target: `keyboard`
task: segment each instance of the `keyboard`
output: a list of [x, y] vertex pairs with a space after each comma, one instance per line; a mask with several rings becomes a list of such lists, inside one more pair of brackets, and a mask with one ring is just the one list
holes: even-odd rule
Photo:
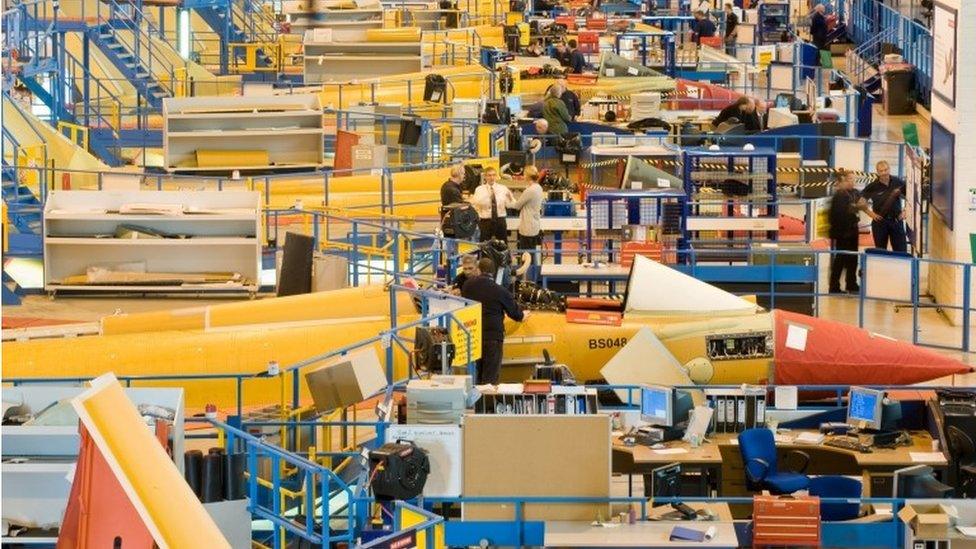
[[636, 445], [651, 446], [662, 442], [660, 437], [647, 434], [639, 433], [634, 436], [634, 441]]
[[940, 405], [944, 415], [961, 416], [971, 416], [976, 415], [976, 409], [973, 405], [961, 403], [948, 403]]
[[835, 447], [865, 453], [871, 453], [873, 450], [868, 446], [862, 444], [856, 439], [839, 437], [826, 440], [823, 444], [826, 446]]

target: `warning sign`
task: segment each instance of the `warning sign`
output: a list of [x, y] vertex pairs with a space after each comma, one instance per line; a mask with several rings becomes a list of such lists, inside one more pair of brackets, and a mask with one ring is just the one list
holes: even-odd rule
[[481, 316], [481, 304], [477, 303], [455, 311], [450, 327], [450, 337], [455, 346], [454, 366], [464, 366], [469, 362], [468, 351], [468, 335], [470, 335], [471, 362], [481, 358], [481, 339], [482, 335]]

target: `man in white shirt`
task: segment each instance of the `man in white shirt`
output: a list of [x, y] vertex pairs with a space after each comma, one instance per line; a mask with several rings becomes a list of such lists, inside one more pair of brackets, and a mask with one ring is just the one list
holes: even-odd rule
[[515, 202], [514, 196], [506, 186], [497, 182], [498, 176], [496, 169], [490, 167], [483, 171], [483, 183], [474, 192], [471, 201], [479, 215], [480, 241], [495, 239], [507, 241], [506, 208], [509, 204]]

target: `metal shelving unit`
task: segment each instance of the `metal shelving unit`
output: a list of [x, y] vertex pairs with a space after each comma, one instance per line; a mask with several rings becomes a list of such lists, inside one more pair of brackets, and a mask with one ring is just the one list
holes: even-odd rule
[[[686, 206], [687, 196], [682, 192], [670, 189], [660, 191], [628, 190], [587, 193], [586, 199], [587, 249], [591, 260], [594, 241], [603, 240], [610, 262], [620, 262], [625, 252], [624, 242], [649, 243], [660, 243], [661, 261], [668, 263], [677, 263], [681, 251], [687, 248]], [[627, 229], [631, 231], [630, 238], [625, 240], [624, 231], [626, 226], [633, 226]], [[640, 238], [636, 231], [645, 231], [644, 237]]]
[[719, 255], [722, 261], [738, 261], [740, 255], [748, 253], [748, 245], [755, 240], [776, 240], [779, 228], [776, 175], [776, 153], [773, 149], [757, 148], [748, 151], [740, 147], [726, 147], [715, 150], [697, 148], [685, 150], [683, 156], [683, 180], [689, 201], [686, 206], [686, 225], [691, 244], [698, 250], [730, 251], [732, 255]]

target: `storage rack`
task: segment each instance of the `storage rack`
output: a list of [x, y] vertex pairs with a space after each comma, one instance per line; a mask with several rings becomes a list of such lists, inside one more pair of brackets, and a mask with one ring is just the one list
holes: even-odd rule
[[365, 42], [343, 41], [319, 42], [305, 41], [304, 46], [304, 83], [309, 84], [328, 82], [348, 82], [353, 80], [419, 72], [423, 70], [422, 42]]
[[[614, 45], [614, 52], [622, 57], [631, 61], [637, 62], [646, 67], [660, 71], [670, 76], [674, 75], [678, 62], [676, 58], [675, 34], [669, 32], [626, 32], [616, 35]], [[695, 60], [691, 60], [691, 66], [695, 66]]]
[[514, 415], [547, 415], [551, 414], [566, 415], [572, 415], [595, 414], [599, 412], [599, 405], [596, 390], [582, 387], [570, 386], [566, 387], [553, 387], [550, 393], [510, 393], [488, 392], [484, 393], [475, 405], [474, 412], [481, 414]]
[[283, 12], [289, 17], [292, 33], [299, 34], [311, 29], [329, 28], [338, 33], [349, 31], [364, 31], [368, 29], [379, 29], [384, 27], [383, 9], [318, 9], [307, 2], [283, 2]]
[[722, 261], [742, 260], [748, 253], [748, 244], [753, 240], [776, 240], [779, 228], [776, 177], [776, 153], [773, 149], [759, 148], [748, 150], [738, 147], [727, 147], [716, 150], [700, 148], [685, 149], [683, 156], [683, 180], [688, 198], [685, 221], [690, 241], [696, 250], [720, 249], [734, 252], [728, 256], [708, 255], [704, 259], [720, 257]]
[[789, 3], [785, 2], [769, 2], [763, 1], [758, 8], [759, 21], [758, 22], [758, 32], [756, 37], [758, 44], [773, 44], [781, 42], [783, 34], [791, 30], [789, 7]]
[[[261, 193], [249, 191], [126, 191], [52, 191], [45, 205], [43, 247], [45, 291], [124, 292], [256, 292], [259, 284], [261, 256], [260, 221]], [[84, 274], [91, 266], [118, 267], [125, 271], [143, 270], [149, 273], [238, 273], [243, 277], [239, 283], [171, 284], [167, 283], [123, 284], [64, 284], [64, 278]], [[173, 238], [113, 238], [120, 225], [133, 225], [178, 236]], [[163, 206], [178, 205], [187, 212], [126, 214], [118, 212], [121, 207], [133, 204]]]
[[[633, 253], [639, 253], [667, 263], [676, 263], [684, 255], [679, 252], [687, 247], [687, 233], [685, 216], [687, 197], [683, 192], [672, 190], [653, 191], [621, 190], [588, 193], [586, 197], [587, 247], [591, 261], [595, 241], [602, 240], [610, 262], [632, 260]], [[656, 244], [654, 254], [645, 254], [641, 244]], [[638, 230], [644, 230], [648, 233], [645, 239], [638, 239], [634, 233]]]
[[[324, 149], [324, 118], [318, 94], [295, 94], [284, 96], [202, 97], [168, 98], [163, 101], [164, 131], [163, 135], [164, 165], [168, 171], [230, 173], [238, 171], [297, 169], [314, 169], [323, 165]], [[209, 163], [202, 165], [198, 162], [200, 150], [210, 151], [226, 160], [225, 166]], [[260, 151], [266, 154], [266, 162], [242, 162], [239, 155], [242, 151]]]

